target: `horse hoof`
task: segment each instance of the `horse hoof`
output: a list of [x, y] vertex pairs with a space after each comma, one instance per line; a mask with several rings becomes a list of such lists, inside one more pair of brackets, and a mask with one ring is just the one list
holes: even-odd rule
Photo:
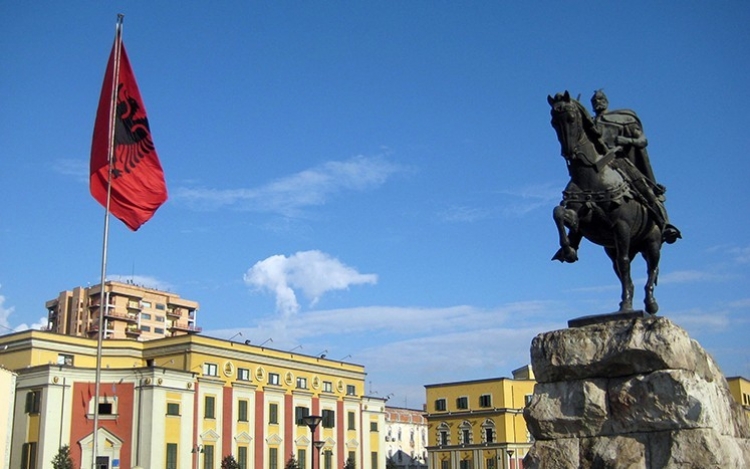
[[658, 312], [659, 306], [658, 308], [658, 303], [654, 300], [650, 300], [652, 301], [647, 301], [645, 302], [645, 306], [646, 312], [652, 315], [654, 315]]
[[566, 249], [560, 248], [554, 255], [551, 260], [557, 260], [564, 263], [564, 262], [573, 263], [578, 260], [577, 253], [576, 249], [570, 248]]
[[682, 238], [681, 232], [677, 228], [672, 225], [667, 225], [664, 230], [662, 234], [662, 241], [668, 244], [674, 244], [677, 240]]

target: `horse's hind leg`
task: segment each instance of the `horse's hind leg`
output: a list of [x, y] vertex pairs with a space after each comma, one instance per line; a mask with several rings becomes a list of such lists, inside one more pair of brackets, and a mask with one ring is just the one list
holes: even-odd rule
[[651, 237], [642, 253], [647, 266], [647, 273], [648, 277], [645, 287], [645, 295], [644, 300], [646, 313], [655, 314], [658, 312], [658, 304], [654, 296], [654, 291], [658, 281], [658, 276], [660, 257], [661, 239], [661, 234], [657, 231], [656, 235]]
[[615, 223], [614, 230], [615, 242], [616, 248], [605, 248], [605, 250], [612, 261], [614, 269], [621, 284], [621, 299], [619, 311], [622, 312], [632, 311], [633, 298], [634, 294], [634, 287], [631, 276], [631, 266], [629, 228], [625, 223]]

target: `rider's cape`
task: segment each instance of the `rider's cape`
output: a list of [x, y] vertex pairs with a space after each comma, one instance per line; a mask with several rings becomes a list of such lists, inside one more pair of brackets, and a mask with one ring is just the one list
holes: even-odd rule
[[[617, 135], [632, 138], [637, 138], [643, 135], [643, 127], [640, 120], [634, 111], [627, 109], [622, 109], [605, 112], [596, 118], [601, 126], [617, 128]], [[646, 147], [640, 148], [633, 145], [628, 145], [624, 147], [625, 157], [630, 160], [639, 171], [654, 184], [656, 183], [655, 177], [653, 172]], [[606, 141], [608, 145], [614, 146], [614, 142]]]

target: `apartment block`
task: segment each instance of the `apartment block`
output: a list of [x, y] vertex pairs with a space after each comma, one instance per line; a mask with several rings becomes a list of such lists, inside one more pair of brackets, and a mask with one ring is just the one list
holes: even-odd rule
[[523, 410], [533, 394], [535, 382], [530, 365], [513, 371], [514, 378], [497, 378], [426, 385], [426, 416], [428, 427], [428, 466], [432, 469], [513, 469], [522, 468], [522, 460], [530, 448], [532, 441], [523, 417]]
[[385, 413], [386, 430], [385, 441], [388, 465], [394, 469], [427, 469], [427, 420], [422, 410], [386, 406]]
[[[103, 323], [104, 339], [124, 339], [147, 340], [197, 333], [202, 329], [196, 326], [198, 306], [198, 302], [182, 299], [179, 295], [129, 283], [107, 281], [104, 285], [104, 310]], [[102, 291], [101, 284], [89, 287], [77, 287], [71, 290], [61, 292], [57, 298], [47, 301], [45, 305], [48, 312], [48, 330], [55, 333], [81, 337], [97, 337], [99, 329], [99, 313], [102, 300]]]

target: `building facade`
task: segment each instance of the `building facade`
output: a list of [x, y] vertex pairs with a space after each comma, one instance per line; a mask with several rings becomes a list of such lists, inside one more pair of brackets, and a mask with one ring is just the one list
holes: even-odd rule
[[[103, 342], [100, 387], [97, 400], [95, 372], [97, 340], [39, 331], [26, 331], [0, 337], [0, 364], [16, 373], [10, 467], [27, 469], [48, 467], [60, 447], [68, 444], [76, 467], [91, 467], [94, 436], [97, 436], [97, 468], [163, 467], [169, 469], [219, 469], [222, 457], [232, 454], [244, 468], [282, 469], [293, 455], [303, 469], [308, 469], [315, 454], [315, 469], [341, 469], [349, 457], [361, 469], [385, 469], [382, 431], [385, 419], [385, 400], [364, 397], [364, 366], [211, 338], [192, 334], [146, 341], [111, 339]], [[313, 436], [301, 420], [305, 415], [319, 415], [323, 418]], [[100, 418], [97, 430], [93, 424], [95, 410]], [[315, 450], [312, 442], [322, 442], [320, 451]]]
[[14, 414], [16, 374], [0, 366], [0, 396], [4, 396], [0, 401], [0, 467], [8, 468], [10, 463], [10, 455], [13, 415]]
[[423, 411], [419, 410], [387, 406], [385, 410], [386, 431], [385, 438], [385, 444], [388, 467], [395, 469], [427, 469], [427, 421]]
[[531, 447], [532, 440], [523, 417], [523, 410], [533, 394], [535, 382], [531, 368], [527, 366], [514, 371], [514, 378], [500, 378], [426, 385], [426, 416], [428, 428], [428, 466], [432, 469], [514, 469], [522, 467], [522, 459]]
[[[105, 304], [103, 321], [104, 339], [126, 339], [149, 340], [201, 332], [197, 324], [198, 302], [183, 299], [176, 294], [122, 282], [106, 281], [104, 291]], [[77, 287], [71, 290], [61, 292], [57, 298], [47, 301], [46, 306], [48, 313], [48, 330], [60, 334], [75, 336], [96, 338], [99, 328], [99, 312], [102, 299], [101, 284], [89, 287]]]
[[737, 376], [735, 377], [728, 377], [727, 382], [729, 386], [730, 392], [734, 398], [742, 407], [745, 413], [750, 420], [750, 381], [742, 376]]

